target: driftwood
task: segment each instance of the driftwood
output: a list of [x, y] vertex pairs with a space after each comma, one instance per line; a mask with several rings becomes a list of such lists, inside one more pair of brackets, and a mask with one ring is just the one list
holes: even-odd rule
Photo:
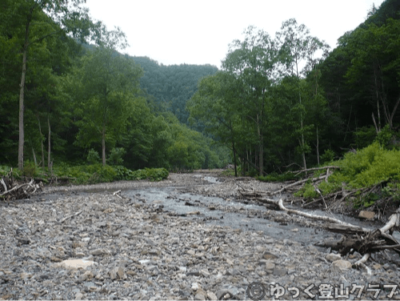
[[[318, 244], [321, 246], [329, 247], [338, 250], [342, 256], [351, 253], [357, 252], [363, 255], [363, 258], [355, 263], [355, 267], [363, 267], [370, 273], [369, 269], [365, 266], [365, 262], [369, 259], [371, 254], [377, 252], [387, 249], [391, 249], [400, 254], [400, 244], [392, 235], [394, 228], [400, 226], [400, 207], [395, 213], [391, 215], [387, 223], [379, 229], [369, 229], [357, 226], [347, 223], [335, 218], [324, 216], [320, 216], [292, 209], [289, 209], [285, 207], [282, 199], [278, 200], [269, 199], [265, 197], [260, 197], [255, 199], [262, 203], [273, 204], [290, 214], [294, 214], [306, 217], [310, 219], [326, 222], [321, 226], [327, 230], [338, 233], [343, 233], [342, 239], [338, 241], [330, 241]], [[250, 191], [246, 190], [241, 187], [242, 191], [239, 192], [243, 195], [257, 196], [266, 194], [254, 190]]]
[[302, 173], [306, 173], [312, 171], [321, 170], [328, 169], [326, 170], [333, 169], [340, 169], [340, 167], [338, 166], [324, 166], [326, 167], [321, 167], [306, 169], [299, 170], [293, 171], [291, 171], [291, 173], [295, 173], [297, 175]]
[[313, 182], [314, 182], [325, 179], [326, 177], [326, 175], [316, 178], [308, 179], [304, 179], [291, 184], [284, 187], [283, 187], [277, 191], [271, 192], [270, 195], [274, 195], [279, 194], [286, 190], [295, 186], [301, 185], [301, 184], [305, 183], [310, 180]]
[[32, 179], [28, 182], [24, 183], [18, 183], [14, 181], [12, 174], [12, 169], [7, 176], [3, 176], [0, 180], [0, 200], [7, 200], [5, 201], [27, 198], [41, 188], [41, 186], [35, 183], [34, 179]]

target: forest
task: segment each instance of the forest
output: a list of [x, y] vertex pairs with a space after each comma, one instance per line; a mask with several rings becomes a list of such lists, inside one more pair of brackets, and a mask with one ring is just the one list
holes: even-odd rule
[[[272, 33], [249, 26], [241, 39], [233, 41], [220, 69], [214, 66], [179, 65], [165, 66], [147, 57], [132, 57], [121, 53], [128, 41], [121, 29], [108, 30], [102, 23], [91, 19], [83, 1], [45, 0], [3, 0], [0, 5], [0, 168], [18, 167], [22, 174], [51, 173], [88, 180], [93, 172], [99, 170], [103, 180], [141, 178], [134, 170], [146, 170], [145, 176], [152, 172], [151, 168], [163, 168], [169, 171], [221, 168], [232, 162], [235, 175], [259, 176], [261, 180], [275, 179], [291, 170], [312, 168], [343, 159], [341, 165], [352, 164], [351, 155], [358, 163], [351, 167], [359, 173], [375, 167], [373, 183], [398, 178], [400, 167], [399, 155], [400, 53], [400, 1], [385, 0], [379, 8], [373, 7], [363, 23], [341, 36], [334, 50], [321, 39], [311, 35], [307, 27], [293, 19], [283, 21], [279, 32]], [[355, 177], [351, 172], [342, 177]]]
[[274, 37], [264, 30], [248, 26], [242, 40], [234, 40], [219, 72], [200, 81], [198, 90], [187, 105], [192, 121], [198, 120], [205, 125], [205, 131], [230, 147], [234, 158], [243, 173], [263, 176], [273, 173], [280, 174], [292, 169], [305, 169], [343, 158], [345, 154], [354, 152], [375, 143], [389, 150], [399, 150], [400, 58], [400, 14], [400, 1], [386, 0], [379, 9], [373, 7], [364, 23], [340, 37], [336, 48], [331, 51], [323, 40], [311, 35], [306, 26], [292, 19], [283, 22], [281, 29]]
[[229, 149], [216, 143], [210, 138], [190, 128], [184, 122], [188, 115], [184, 102], [191, 97], [196, 89], [198, 80], [204, 76], [214, 74], [218, 68], [210, 66], [163, 66], [147, 58], [134, 58], [120, 53], [128, 43], [121, 29], [108, 30], [102, 23], [90, 19], [88, 10], [83, 7], [84, 1], [54, 1], [7, 1], [1, 1], [0, 22], [0, 162], [4, 171], [11, 166], [18, 167], [19, 171], [25, 174], [54, 172], [69, 177], [80, 177], [85, 181], [93, 171], [101, 170], [103, 180], [115, 178], [114, 173], [118, 174], [117, 178], [132, 178], [132, 170], [151, 168], [164, 168], [168, 170], [187, 170], [222, 167], [229, 162]]

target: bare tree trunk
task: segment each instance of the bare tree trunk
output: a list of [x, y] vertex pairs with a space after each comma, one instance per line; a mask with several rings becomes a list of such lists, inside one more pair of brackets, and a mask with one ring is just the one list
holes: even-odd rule
[[[307, 167], [305, 155], [304, 149], [305, 145], [304, 133], [302, 131], [301, 135], [301, 139], [302, 155], [303, 163], [303, 167], [306, 171]], [[303, 118], [301, 115], [301, 130], [303, 130]]]
[[374, 73], [375, 85], [375, 89], [377, 101], [377, 107], [378, 123], [377, 127], [379, 133], [381, 130], [381, 118], [380, 113], [379, 96], [379, 92], [378, 88], [377, 77], [375, 69], [375, 66], [374, 68]]
[[52, 166], [51, 159], [51, 127], [49, 117], [48, 118], [48, 169], [50, 172], [52, 168], [51, 164]]
[[23, 52], [22, 70], [20, 87], [19, 106], [19, 133], [18, 156], [18, 167], [21, 171], [23, 169], [24, 161], [24, 92], [26, 77], [27, 61], [27, 57], [29, 42], [30, 18], [26, 25], [25, 34], [25, 38]]
[[263, 137], [261, 128], [260, 123], [261, 123], [261, 119], [259, 115], [257, 113], [257, 131], [259, 138], [259, 175], [262, 176], [263, 176]]
[[391, 114], [389, 118], [389, 123], [390, 129], [393, 129], [393, 119], [397, 110], [398, 107], [400, 103], [400, 96], [396, 103]]
[[43, 135], [41, 129], [41, 125], [39, 115], [37, 115], [38, 122], [39, 128], [41, 139], [41, 155], [42, 168], [44, 168], [44, 150], [43, 139]]
[[316, 135], [317, 139], [316, 144], [317, 142], [316, 146], [317, 160], [318, 167], [320, 165], [320, 161], [319, 148], [319, 138], [318, 125], [316, 128]]
[[260, 138], [260, 149], [259, 160], [259, 164], [260, 172], [259, 170], [260, 176], [263, 176], [264, 175], [263, 166], [264, 168], [263, 163], [264, 163], [263, 154], [263, 137], [261, 133]]
[[233, 138], [232, 141], [232, 147], [234, 158], [234, 165], [235, 177], [237, 177], [237, 172], [236, 157], [236, 152]]
[[106, 164], [106, 154], [105, 156], [106, 152], [105, 139], [105, 128], [103, 125], [102, 138], [102, 163], [104, 167]]
[[33, 147], [32, 146], [33, 160], [34, 158], [35, 167], [37, 167], [37, 161], [35, 152]]

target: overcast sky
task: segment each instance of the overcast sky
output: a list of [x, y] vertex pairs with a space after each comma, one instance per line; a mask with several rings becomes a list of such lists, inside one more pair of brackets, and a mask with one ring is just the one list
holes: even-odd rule
[[116, 26], [120, 27], [127, 36], [130, 46], [121, 52], [134, 56], [147, 56], [165, 65], [176, 64], [209, 64], [220, 67], [220, 63], [225, 57], [228, 51], [229, 45], [234, 39], [242, 39], [242, 33], [249, 25], [253, 25], [268, 32], [272, 37], [280, 29], [282, 22], [294, 17], [299, 24], [305, 24], [312, 35], [326, 41], [333, 49], [336, 45], [337, 39], [347, 31], [352, 30], [365, 20], [368, 12], [374, 3], [378, 8], [384, 0], [337, 0], [333, 1], [321, 0], [248, 0], [244, 1], [230, 0], [134, 0], [87, 0], [87, 5], [93, 18], [102, 21], [110, 30]]

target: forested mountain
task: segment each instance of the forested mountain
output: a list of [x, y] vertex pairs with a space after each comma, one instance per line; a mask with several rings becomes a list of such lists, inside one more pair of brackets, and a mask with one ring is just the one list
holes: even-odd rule
[[168, 66], [160, 64], [153, 60], [147, 57], [131, 57], [135, 62], [143, 68], [144, 74], [140, 80], [141, 87], [149, 94], [153, 96], [156, 102], [170, 111], [177, 117], [180, 122], [187, 124], [189, 115], [186, 109], [186, 103], [193, 95], [197, 89], [197, 85], [200, 79], [206, 76], [213, 75], [218, 71], [217, 67], [209, 65], [189, 65], [185, 64], [179, 65], [172, 65]]

